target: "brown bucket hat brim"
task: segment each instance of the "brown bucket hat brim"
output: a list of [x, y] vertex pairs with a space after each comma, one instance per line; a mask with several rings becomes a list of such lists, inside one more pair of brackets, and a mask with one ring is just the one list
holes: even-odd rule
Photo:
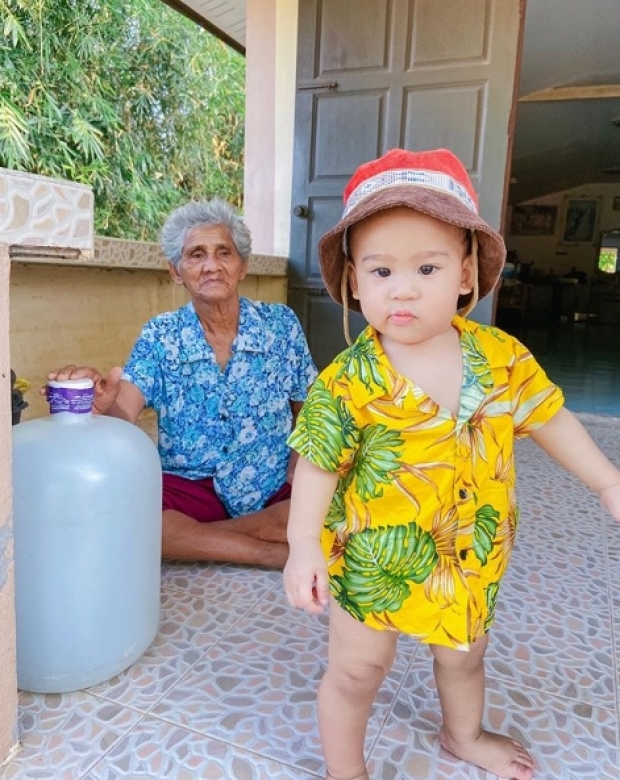
[[[324, 234], [318, 243], [318, 250], [321, 273], [328, 292], [334, 300], [342, 305], [341, 288], [342, 271], [347, 260], [343, 247], [343, 237], [347, 228], [380, 211], [403, 206], [452, 225], [475, 231], [478, 239], [478, 273], [479, 297], [482, 298], [491, 292], [498, 280], [505, 262], [506, 250], [503, 237], [457, 198], [437, 189], [417, 184], [395, 184], [368, 195], [360, 201], [331, 229]], [[348, 305], [350, 309], [360, 312], [359, 302], [352, 298], [349, 287]]]

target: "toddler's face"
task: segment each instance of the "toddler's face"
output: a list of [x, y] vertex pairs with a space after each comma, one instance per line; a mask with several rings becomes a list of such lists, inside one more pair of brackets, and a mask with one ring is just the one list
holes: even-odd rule
[[451, 326], [451, 321], [456, 311], [459, 296], [471, 293], [473, 286], [472, 256], [466, 255], [465, 231], [404, 207], [379, 212], [351, 228], [349, 242], [351, 258], [350, 278], [353, 297], [359, 301], [363, 314], [373, 327], [386, 338], [402, 343], [415, 344], [442, 333]]

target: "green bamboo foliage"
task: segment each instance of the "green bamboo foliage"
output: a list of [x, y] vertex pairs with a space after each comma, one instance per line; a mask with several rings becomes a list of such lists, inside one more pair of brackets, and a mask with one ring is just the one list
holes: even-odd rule
[[186, 200], [217, 195], [237, 205], [242, 205], [245, 58], [158, 0], [0, 0], [0, 166], [85, 183], [93, 187], [95, 198], [95, 229], [100, 234], [154, 241], [169, 210]]

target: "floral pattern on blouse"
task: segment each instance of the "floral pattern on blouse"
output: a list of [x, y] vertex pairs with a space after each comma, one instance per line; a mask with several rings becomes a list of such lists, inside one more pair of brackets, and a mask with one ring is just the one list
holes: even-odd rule
[[288, 444], [314, 464], [339, 476], [338, 485], [320, 537], [328, 564], [331, 592], [343, 609], [372, 628], [394, 630], [416, 636], [419, 640], [465, 650], [488, 630], [493, 620], [500, 583], [509, 561], [519, 520], [515, 496], [514, 441], [549, 420], [563, 405], [563, 397], [525, 347], [507, 333], [457, 317], [452, 320], [460, 335], [464, 374], [458, 415], [438, 405], [416, 384], [394, 371], [373, 328], [369, 327], [320, 374], [305, 403]]
[[123, 377], [139, 388], [147, 402], [158, 414], [158, 448], [163, 471], [190, 479], [213, 477], [216, 491], [231, 517], [262, 509], [269, 498], [285, 483], [290, 450], [286, 442], [292, 426], [291, 401], [303, 401], [317, 373], [298, 319], [292, 310], [283, 304], [257, 302], [241, 297], [238, 335], [233, 342], [231, 357], [223, 371], [216, 361], [214, 352], [207, 341], [192, 303], [172, 312], [159, 315], [145, 324], [125, 367]]

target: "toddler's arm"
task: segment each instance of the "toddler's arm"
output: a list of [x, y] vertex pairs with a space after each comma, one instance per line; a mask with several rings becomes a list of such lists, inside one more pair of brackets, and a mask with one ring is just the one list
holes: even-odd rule
[[297, 463], [292, 488], [291, 503], [287, 534], [290, 550], [288, 560], [284, 570], [284, 585], [288, 600], [291, 605], [313, 613], [322, 612], [328, 601], [328, 586], [327, 567], [320, 543], [320, 535], [338, 480], [338, 475], [324, 470], [314, 465], [304, 457], [300, 456]]
[[561, 465], [576, 476], [587, 486], [598, 494], [600, 499], [616, 520], [620, 521], [620, 472], [608, 459], [593, 441], [585, 429], [573, 414], [563, 407], [546, 424], [530, 433], [535, 442]]

